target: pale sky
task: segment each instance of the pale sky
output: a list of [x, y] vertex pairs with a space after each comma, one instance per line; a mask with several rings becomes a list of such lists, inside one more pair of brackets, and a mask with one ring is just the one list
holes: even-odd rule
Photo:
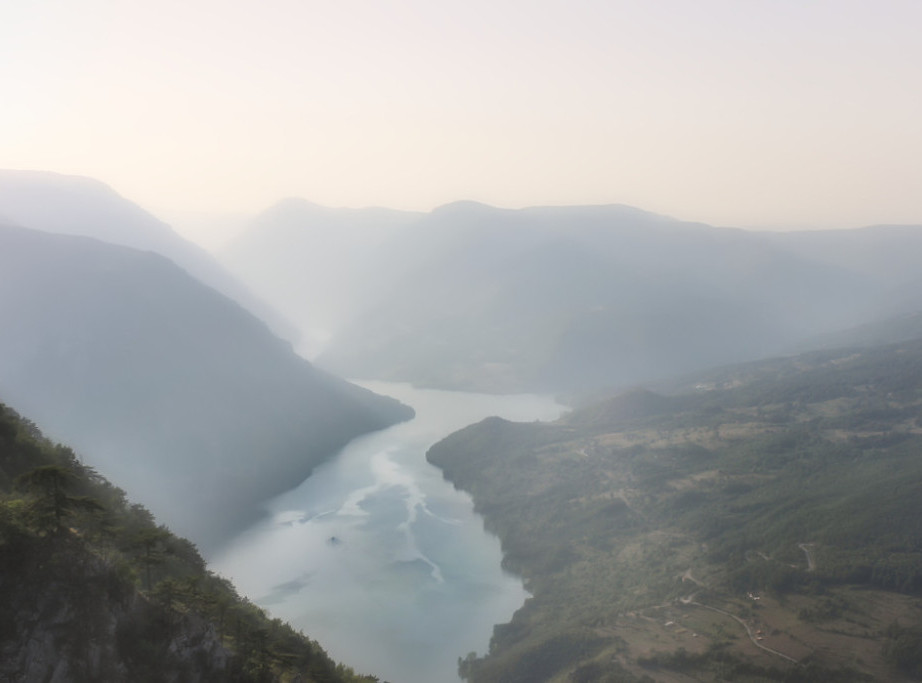
[[851, 227], [880, 222], [922, 223], [922, 0], [403, 0], [0, 0], [0, 167], [48, 170], [96, 177], [153, 212], [254, 213], [289, 195], [331, 206], [380, 206], [424, 210], [461, 198], [500, 206], [623, 203], [689, 220], [744, 227]]

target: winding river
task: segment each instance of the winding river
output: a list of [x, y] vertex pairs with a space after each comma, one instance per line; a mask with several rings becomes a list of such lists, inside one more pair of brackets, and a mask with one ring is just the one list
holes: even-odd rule
[[334, 659], [393, 683], [436, 683], [457, 681], [457, 659], [471, 651], [486, 652], [494, 624], [507, 622], [528, 596], [517, 578], [502, 571], [499, 541], [486, 532], [467, 495], [454, 489], [424, 457], [428, 447], [453, 431], [492, 415], [519, 421], [556, 419], [565, 409], [548, 396], [530, 395], [500, 396], [413, 388], [403, 383], [361, 382], [368, 389], [397, 398], [417, 410], [414, 420], [356, 439], [303, 483], [268, 503], [269, 518], [240, 535], [211, 563], [214, 570], [231, 579], [244, 595], [321, 643]]

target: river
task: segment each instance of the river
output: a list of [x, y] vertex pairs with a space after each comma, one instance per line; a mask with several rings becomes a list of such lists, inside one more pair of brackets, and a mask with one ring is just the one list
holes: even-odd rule
[[457, 681], [457, 659], [472, 651], [485, 653], [494, 624], [507, 622], [528, 596], [519, 579], [502, 571], [499, 541], [485, 531], [468, 495], [454, 489], [424, 457], [429, 446], [454, 431], [494, 414], [515, 421], [555, 420], [565, 409], [548, 396], [530, 395], [501, 396], [414, 388], [403, 383], [361, 382], [362, 387], [397, 398], [417, 410], [414, 420], [354, 440], [303, 483], [266, 504], [270, 516], [238, 537], [210, 563], [214, 570], [232, 580], [240, 592], [320, 643], [336, 660], [392, 683], [437, 683]]

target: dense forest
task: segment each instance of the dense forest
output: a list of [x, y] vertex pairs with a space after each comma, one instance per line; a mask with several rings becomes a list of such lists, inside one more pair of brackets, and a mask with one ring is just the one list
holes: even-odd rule
[[568, 681], [693, 680], [811, 681], [912, 680], [922, 673], [922, 470], [922, 340], [899, 345], [815, 353], [726, 368], [684, 379], [679, 393], [638, 389], [577, 410], [553, 424], [518, 424], [492, 418], [454, 434], [432, 448], [428, 456], [452, 482], [471, 493], [489, 528], [501, 536], [508, 569], [523, 575], [533, 596], [509, 623], [496, 628], [488, 656], [460, 661], [461, 673], [471, 681]]
[[124, 492], [109, 483], [68, 448], [45, 439], [33, 424], [0, 404], [0, 674], [5, 680], [130, 681], [277, 681], [376, 682], [332, 661], [319, 645], [241, 597], [228, 581], [208, 571], [195, 546], [157, 523], [146, 509], [127, 500]]

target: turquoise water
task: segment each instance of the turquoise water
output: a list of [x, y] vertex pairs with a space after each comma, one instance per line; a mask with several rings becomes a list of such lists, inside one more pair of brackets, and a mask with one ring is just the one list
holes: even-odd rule
[[499, 540], [484, 531], [482, 519], [474, 513], [470, 498], [443, 480], [441, 472], [424, 461], [430, 445], [460, 428], [492, 415], [520, 421], [555, 419], [564, 409], [550, 397], [535, 395], [501, 396], [419, 389], [398, 383], [365, 382], [361, 385], [409, 404], [418, 412], [414, 420], [353, 441], [303, 483], [267, 504], [270, 517], [238, 537], [211, 563], [214, 570], [231, 579], [243, 594], [320, 642], [334, 659], [393, 683], [434, 683], [457, 681], [456, 660], [471, 651], [486, 652], [494, 624], [507, 622], [528, 596], [519, 579], [502, 571]]

